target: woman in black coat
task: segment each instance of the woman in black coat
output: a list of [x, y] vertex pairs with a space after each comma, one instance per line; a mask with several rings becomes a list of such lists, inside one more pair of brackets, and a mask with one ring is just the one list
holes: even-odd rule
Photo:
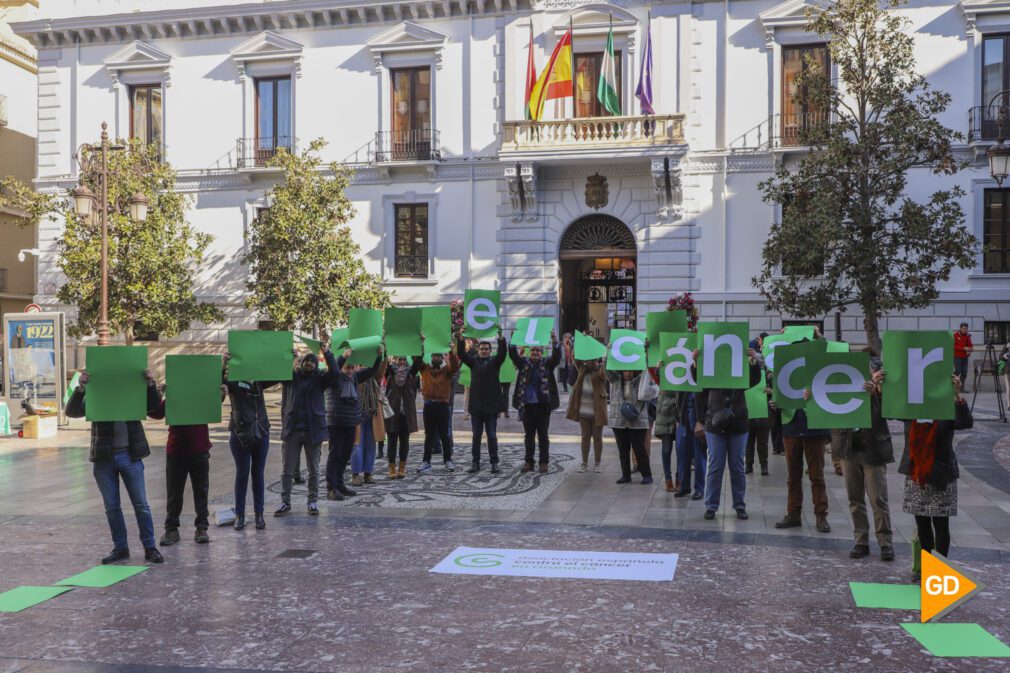
[[[411, 366], [405, 357], [390, 358], [386, 374], [386, 386], [385, 391], [388, 402], [393, 411], [393, 416], [384, 419], [388, 448], [388, 475], [390, 480], [405, 478], [410, 434], [417, 431], [416, 397], [419, 385], [417, 374], [419, 359]], [[397, 454], [400, 458], [397, 469]]]

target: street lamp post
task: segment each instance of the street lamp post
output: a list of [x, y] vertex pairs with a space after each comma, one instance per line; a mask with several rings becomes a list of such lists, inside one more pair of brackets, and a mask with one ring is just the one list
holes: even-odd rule
[[1007, 98], [1010, 94], [1010, 89], [1004, 89], [993, 96], [983, 111], [984, 116], [985, 111], [991, 109], [998, 98], [1002, 97], [1002, 101], [999, 106], [997, 117], [997, 143], [987, 149], [986, 156], [989, 164], [991, 177], [996, 181], [997, 185], [1001, 187], [1004, 181], [1010, 174], [1010, 147], [1004, 143], [1004, 128], [1010, 114], [1008, 109]]
[[[110, 211], [108, 200], [109, 175], [108, 164], [110, 151], [126, 150], [126, 146], [110, 144], [107, 128], [107, 123], [103, 121], [99, 145], [83, 145], [78, 155], [82, 176], [82, 181], [72, 193], [76, 213], [86, 219], [93, 217], [96, 198], [94, 192], [83, 182], [83, 175], [91, 173], [95, 175], [100, 184], [98, 203], [98, 212], [101, 231], [101, 254], [100, 258], [101, 278], [99, 319], [97, 324], [98, 338], [98, 346], [109, 345], [108, 296], [108, 226]], [[129, 217], [138, 222], [145, 222], [149, 200], [141, 191], [131, 197], [129, 203]], [[96, 155], [100, 158], [96, 165], [95, 159]]]

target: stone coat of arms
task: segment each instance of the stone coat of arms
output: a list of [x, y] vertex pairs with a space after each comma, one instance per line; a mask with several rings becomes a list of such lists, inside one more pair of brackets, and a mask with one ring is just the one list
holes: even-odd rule
[[599, 210], [607, 205], [609, 201], [609, 189], [606, 177], [597, 173], [588, 177], [585, 190], [585, 200], [586, 206], [595, 210]]

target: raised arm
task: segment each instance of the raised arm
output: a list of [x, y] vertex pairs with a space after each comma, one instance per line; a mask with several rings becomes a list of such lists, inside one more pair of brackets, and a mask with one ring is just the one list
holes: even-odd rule
[[508, 353], [508, 345], [503, 334], [499, 331], [497, 342], [498, 348], [493, 361], [495, 363], [500, 367], [504, 362]]
[[474, 365], [474, 359], [471, 354], [467, 351], [466, 344], [462, 337], [460, 337], [457, 342], [457, 357], [462, 363], [472, 368]]
[[553, 370], [558, 367], [561, 361], [563, 350], [555, 338], [552, 342], [551, 347], [552, 351], [547, 364], [548, 368]]
[[517, 370], [521, 370], [525, 365], [524, 359], [519, 355], [517, 347], [513, 344], [508, 346], [508, 353], [509, 357], [515, 366]]

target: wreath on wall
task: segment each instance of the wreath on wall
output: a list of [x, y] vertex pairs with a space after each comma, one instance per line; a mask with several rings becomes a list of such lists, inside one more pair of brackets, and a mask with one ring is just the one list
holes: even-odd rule
[[676, 310], [686, 310], [688, 327], [689, 331], [695, 332], [699, 316], [699, 311], [691, 292], [685, 292], [671, 297], [668, 302], [667, 310], [671, 311]]

